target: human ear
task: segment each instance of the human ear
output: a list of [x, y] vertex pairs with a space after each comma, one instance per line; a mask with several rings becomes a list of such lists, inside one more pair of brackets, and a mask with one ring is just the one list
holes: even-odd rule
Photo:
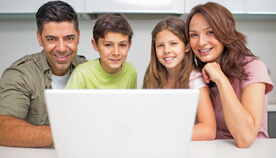
[[78, 37], [77, 44], [79, 44], [80, 34], [80, 30], [79, 28], [77, 33]]
[[185, 52], [188, 53], [190, 51], [190, 47], [189, 43], [188, 43], [185, 48]]
[[130, 40], [129, 43], [129, 50], [132, 44], [132, 40]]
[[92, 45], [94, 49], [94, 50], [98, 52], [98, 47], [96, 42], [94, 38], [91, 40]]
[[37, 39], [39, 43], [40, 46], [43, 47], [43, 44], [41, 36], [38, 30], [37, 29], [36, 35], [37, 33]]

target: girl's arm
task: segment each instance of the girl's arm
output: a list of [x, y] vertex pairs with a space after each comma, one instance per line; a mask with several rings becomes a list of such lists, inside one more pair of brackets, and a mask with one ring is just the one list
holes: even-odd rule
[[210, 140], [215, 139], [216, 133], [216, 123], [214, 111], [212, 104], [207, 87], [204, 87], [200, 88], [200, 94], [197, 111], [197, 119], [198, 123], [194, 126], [192, 138], [192, 140]]
[[249, 147], [254, 141], [259, 131], [261, 125], [263, 110], [263, 106], [265, 94], [265, 87], [266, 87], [265, 83], [257, 83], [251, 84], [244, 88], [242, 93], [241, 102], [237, 97], [233, 89], [233, 88], [228, 79], [221, 70], [219, 64], [215, 63], [209, 63], [205, 65], [202, 71], [204, 79], [207, 83], [211, 81], [215, 82], [218, 88], [222, 106], [225, 122], [231, 134], [237, 142], [237, 146], [243, 148]]

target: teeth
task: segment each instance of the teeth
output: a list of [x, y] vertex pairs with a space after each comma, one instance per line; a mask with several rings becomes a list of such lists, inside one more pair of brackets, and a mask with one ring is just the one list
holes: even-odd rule
[[61, 56], [55, 55], [59, 58], [65, 58], [67, 56]]
[[203, 53], [207, 52], [211, 50], [211, 48], [209, 49], [200, 50], [201, 53]]
[[176, 57], [167, 57], [169, 58], [164, 58], [165, 61], [166, 59], [166, 61], [174, 59]]

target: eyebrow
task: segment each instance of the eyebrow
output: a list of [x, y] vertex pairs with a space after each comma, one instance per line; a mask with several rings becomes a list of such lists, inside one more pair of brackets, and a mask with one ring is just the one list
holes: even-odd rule
[[56, 38], [56, 36], [50, 35], [46, 35], [45, 38]]
[[125, 41], [120, 41], [120, 43], [126, 43], [124, 42], [129, 43], [129, 41], [127, 40], [123, 40]]
[[164, 44], [164, 42], [157, 42], [156, 40], [155, 44]]
[[165, 41], [166, 42], [161, 41], [161, 42], [156, 40], [155, 43], [163, 43], [170, 42], [168, 43], [173, 42], [179, 42], [181, 40], [177, 39], [171, 39], [173, 40]]
[[[114, 43], [114, 41], [105, 41], [105, 40], [101, 43]], [[123, 41], [118, 42], [120, 43], [128, 42], [126, 43], [130, 42], [127, 40], [125, 40]]]
[[[213, 29], [211, 27], [208, 27], [203, 30]], [[189, 30], [189, 32], [197, 32], [194, 30]]]
[[77, 35], [73, 34], [69, 34], [69, 35], [64, 36], [66, 37], [75, 37]]
[[[56, 38], [56, 36], [50, 35], [46, 35], [45, 38]], [[71, 34], [65, 36], [66, 38], [71, 37], [75, 37], [77, 35]]]

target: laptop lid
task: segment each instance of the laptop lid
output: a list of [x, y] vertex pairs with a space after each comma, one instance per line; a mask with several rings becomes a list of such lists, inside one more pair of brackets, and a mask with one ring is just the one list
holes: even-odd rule
[[199, 94], [199, 90], [185, 89], [169, 89], [148, 90], [143, 89], [127, 90], [108, 90], [91, 89], [87, 90], [45, 90], [46, 103], [55, 146], [59, 158], [74, 158], [78, 157], [83, 158], [149, 158], [184, 158], [188, 156], [189, 143], [191, 139], [194, 125]]

